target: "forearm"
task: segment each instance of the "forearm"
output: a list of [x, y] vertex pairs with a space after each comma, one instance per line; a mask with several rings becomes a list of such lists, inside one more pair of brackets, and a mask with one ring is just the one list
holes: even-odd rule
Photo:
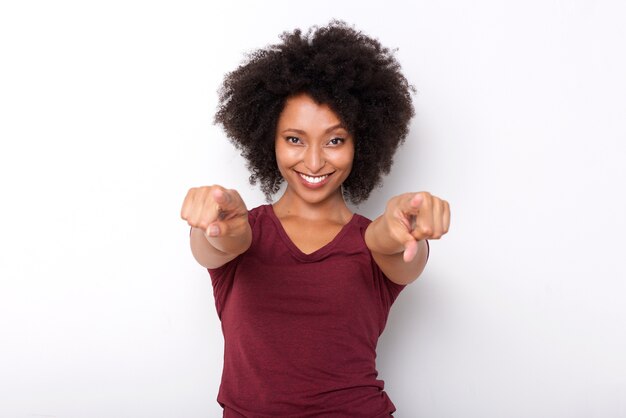
[[382, 214], [372, 222], [365, 231], [365, 239], [368, 249], [373, 253], [377, 253], [383, 255], [390, 255], [401, 254], [404, 248], [403, 245], [396, 240], [392, 238], [389, 227], [384, 223], [386, 222]]
[[252, 236], [250, 228], [247, 228], [243, 233], [236, 236], [212, 237], [207, 237], [204, 230], [193, 227], [191, 231], [190, 242], [192, 253], [197, 262], [206, 268], [216, 268], [221, 266], [233, 259], [247, 250], [251, 244]]

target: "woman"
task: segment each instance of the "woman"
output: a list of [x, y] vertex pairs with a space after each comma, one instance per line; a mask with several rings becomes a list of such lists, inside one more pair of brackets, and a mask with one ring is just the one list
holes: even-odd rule
[[407, 135], [409, 122], [414, 113], [409, 86], [390, 50], [340, 21], [332, 21], [327, 27], [311, 29], [304, 37], [299, 29], [281, 36], [283, 43], [250, 53], [248, 61], [225, 77], [216, 119], [247, 160], [252, 183], [259, 182], [269, 201], [285, 181], [284, 193], [276, 202], [249, 210], [237, 192], [217, 185], [189, 189], [180, 214], [191, 226], [191, 249], [196, 260], [209, 271], [225, 341], [223, 374], [218, 399], [226, 417], [388, 417], [396, 410], [378, 378], [375, 363], [377, 341], [384, 328], [391, 305], [405, 285], [415, 280], [425, 267], [429, 252], [427, 239], [438, 239], [449, 230], [449, 203], [426, 192], [403, 194], [390, 199], [383, 214], [373, 221], [351, 212], [344, 198], [356, 203], [364, 200], [390, 169], [394, 152]]

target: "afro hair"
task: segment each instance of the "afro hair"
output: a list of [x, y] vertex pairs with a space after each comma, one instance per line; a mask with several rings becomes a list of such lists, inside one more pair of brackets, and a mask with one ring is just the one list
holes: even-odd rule
[[409, 122], [415, 113], [410, 94], [415, 91], [401, 72], [401, 67], [390, 50], [382, 46], [379, 41], [363, 34], [340, 20], [333, 20], [325, 27], [312, 26], [306, 35], [299, 29], [279, 35], [282, 42], [248, 53], [245, 62], [235, 70], [227, 74], [219, 91], [219, 101], [214, 123], [222, 125], [227, 136], [247, 161], [251, 184], [259, 183], [268, 201], [278, 191], [283, 180], [277, 166], [274, 148], [277, 122], [287, 99], [301, 93], [308, 93], [317, 103], [328, 105], [338, 116], [355, 140], [355, 152], [352, 170], [343, 185], [344, 196], [355, 205], [366, 199], [372, 190], [381, 183], [382, 176], [389, 173], [395, 151], [407, 136]]

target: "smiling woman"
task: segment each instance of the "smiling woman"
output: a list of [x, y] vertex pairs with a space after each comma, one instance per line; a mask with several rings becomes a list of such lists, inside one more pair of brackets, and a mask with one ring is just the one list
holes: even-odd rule
[[[337, 115], [326, 105], [318, 105], [309, 95], [301, 94], [287, 100], [286, 104], [279, 118], [275, 146], [277, 166], [283, 179], [287, 180], [288, 186], [286, 192], [273, 207], [282, 206], [292, 207], [300, 198], [304, 202], [313, 203], [337, 204], [332, 199], [343, 201], [341, 187], [351, 171], [354, 154], [354, 145], [352, 137], [341, 124]], [[294, 193], [299, 199], [295, 199]]]
[[209, 270], [225, 342], [223, 374], [218, 399], [226, 417], [389, 417], [396, 410], [376, 372], [376, 347], [392, 305], [401, 290], [420, 275], [428, 259], [428, 239], [438, 239], [448, 231], [451, 213], [447, 202], [426, 192], [409, 192], [390, 199], [383, 214], [373, 221], [350, 211], [345, 199], [358, 203], [366, 198], [391, 166], [393, 154], [406, 135], [413, 112], [409, 86], [392, 54], [375, 40], [336, 20], [302, 38], [300, 29], [282, 35], [283, 42], [251, 55], [250, 60], [225, 78], [216, 119], [247, 160], [252, 182], [259, 182], [269, 202], [283, 180], [288, 185], [278, 201], [249, 210], [237, 192], [217, 185], [189, 189], [180, 214], [191, 227], [191, 249], [197, 261]]

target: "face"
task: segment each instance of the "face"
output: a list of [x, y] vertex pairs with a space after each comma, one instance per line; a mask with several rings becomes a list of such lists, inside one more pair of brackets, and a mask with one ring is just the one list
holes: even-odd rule
[[349, 175], [354, 157], [354, 143], [353, 138], [341, 122], [338, 116], [326, 105], [319, 105], [308, 95], [302, 94], [288, 99], [278, 121], [276, 133], [275, 148], [278, 167], [288, 185], [287, 193], [294, 193], [302, 199], [310, 203], [318, 203], [333, 197], [341, 196], [341, 185]]

